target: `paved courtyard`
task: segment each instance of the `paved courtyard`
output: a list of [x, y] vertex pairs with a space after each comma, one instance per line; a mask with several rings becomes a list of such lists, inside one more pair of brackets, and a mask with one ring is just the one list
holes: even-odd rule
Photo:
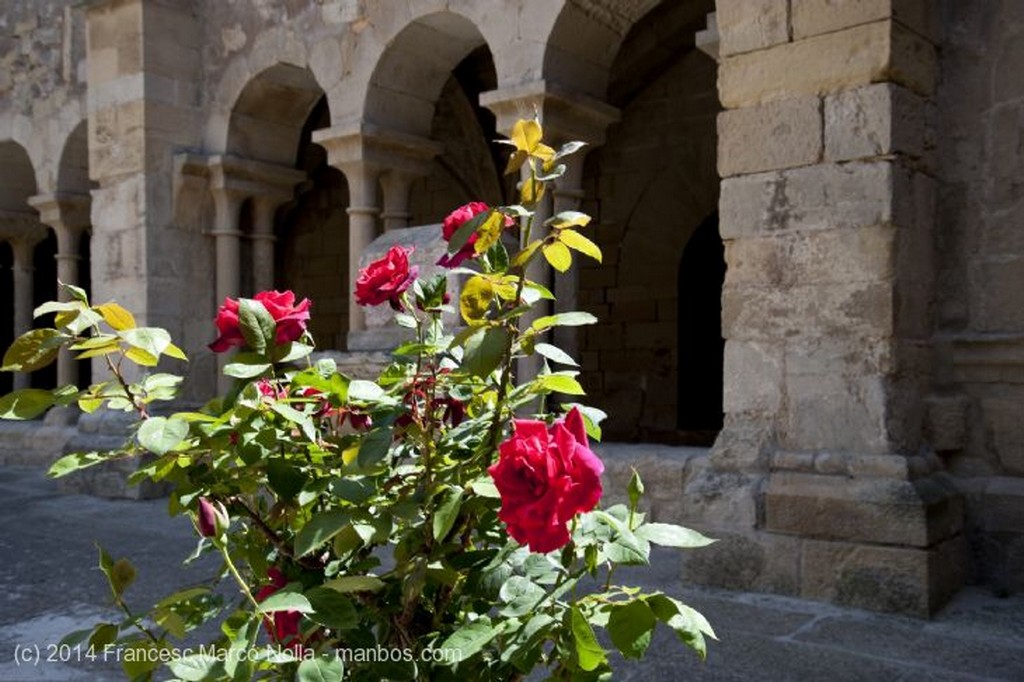
[[[967, 588], [932, 622], [875, 614], [789, 598], [686, 588], [678, 582], [672, 553], [657, 554], [652, 570], [640, 573], [645, 583], [678, 595], [705, 613], [719, 633], [720, 641], [711, 645], [707, 663], [701, 663], [665, 632], [656, 640], [645, 662], [619, 666], [619, 680], [800, 680], [860, 680], [939, 681], [1024, 680], [1024, 595], [998, 599], [985, 589]], [[17, 664], [15, 653], [39, 646], [42, 659], [66, 632], [91, 625], [110, 613], [106, 584], [96, 566], [95, 542], [102, 544], [114, 557], [129, 556], [138, 568], [140, 578], [127, 594], [140, 610], [173, 588], [208, 576], [209, 566], [181, 567], [180, 562], [195, 545], [192, 529], [183, 519], [167, 519], [164, 501], [114, 501], [76, 495], [60, 495], [37, 467], [0, 467], [0, 664], [0, 681], [27, 682], [35, 680], [104, 681], [121, 679], [114, 661], [45, 661]]]

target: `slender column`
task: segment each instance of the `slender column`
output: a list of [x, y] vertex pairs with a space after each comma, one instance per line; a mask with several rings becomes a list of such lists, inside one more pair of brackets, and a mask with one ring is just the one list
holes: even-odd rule
[[227, 187], [217, 187], [212, 190], [215, 208], [215, 225], [211, 233], [215, 237], [216, 259], [216, 293], [218, 305], [227, 297], [235, 297], [239, 294], [240, 280], [240, 239], [242, 234], [239, 228], [240, 211], [242, 203], [248, 197], [243, 192]]
[[383, 211], [381, 215], [385, 232], [408, 227], [412, 214], [408, 211], [411, 185], [416, 176], [411, 174], [395, 170], [391, 170], [381, 177], [381, 184], [383, 192]]
[[274, 288], [275, 276], [275, 252], [274, 217], [277, 209], [281, 202], [281, 198], [273, 195], [259, 195], [254, 198], [253, 213], [252, 252], [253, 286], [255, 292], [268, 290]]
[[[12, 275], [14, 294], [14, 334], [16, 338], [31, 329], [33, 318], [33, 305], [34, 287], [33, 276], [34, 271], [33, 260], [34, 248], [39, 240], [28, 238], [20, 238], [10, 242], [13, 253]], [[17, 389], [28, 388], [30, 384], [29, 374], [17, 371], [13, 376], [13, 387]]]
[[[361, 256], [375, 237], [377, 232], [377, 218], [380, 213], [377, 194], [377, 184], [379, 173], [378, 167], [359, 161], [353, 161], [339, 166], [346, 177], [349, 186], [350, 204], [346, 211], [349, 217], [349, 297], [354, 294], [354, 284], [359, 272]], [[349, 334], [366, 330], [366, 321], [364, 311], [361, 306], [351, 302], [349, 308]]]
[[[550, 192], [546, 192], [535, 209], [530, 239], [532, 241], [545, 238], [549, 230], [544, 224], [552, 216], [552, 201]], [[553, 276], [552, 269], [539, 251], [528, 267], [526, 273], [527, 278], [550, 289]], [[542, 358], [538, 353], [518, 359], [516, 369], [516, 381], [521, 385], [529, 381], [538, 375], [543, 364]], [[542, 299], [533, 306], [532, 310], [525, 314], [522, 319], [522, 327], [527, 328], [535, 319], [552, 314], [551, 301]], [[529, 177], [529, 169], [525, 163], [521, 172], [523, 180]]]

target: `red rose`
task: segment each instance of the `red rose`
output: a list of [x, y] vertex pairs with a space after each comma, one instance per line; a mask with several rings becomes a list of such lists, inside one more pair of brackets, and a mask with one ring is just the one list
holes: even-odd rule
[[[442, 227], [444, 239], [449, 242], [457, 230], [470, 219], [490, 209], [486, 203], [480, 202], [470, 202], [454, 210], [444, 219]], [[445, 254], [437, 261], [437, 265], [453, 269], [466, 260], [476, 255], [474, 245], [477, 239], [475, 231], [455, 254]]]
[[[297, 611], [277, 611], [264, 618], [264, 626], [271, 638], [279, 644], [297, 651], [302, 651], [302, 641], [300, 630], [301, 613]], [[268, 571], [269, 584], [261, 588], [255, 596], [257, 602], [262, 602], [287, 585], [287, 580], [280, 570], [272, 566]]]
[[[253, 299], [262, 303], [276, 323], [275, 340], [278, 344], [288, 343], [299, 338], [305, 330], [309, 319], [309, 308], [311, 304], [309, 299], [304, 299], [296, 305], [293, 291], [264, 291], [255, 295]], [[220, 335], [209, 347], [214, 352], [224, 352], [235, 346], [244, 347], [246, 343], [241, 331], [239, 321], [239, 303], [237, 299], [226, 298], [218, 311], [215, 322]]]
[[589, 448], [581, 414], [575, 407], [563, 420], [556, 422], [550, 429], [541, 421], [516, 419], [512, 436], [499, 446], [499, 461], [488, 469], [501, 496], [500, 519], [506, 524], [509, 534], [521, 544], [527, 544], [531, 551], [545, 553], [563, 547], [570, 539], [567, 525], [576, 515], [593, 509], [603, 492], [600, 477], [604, 465]]
[[358, 304], [364, 306], [374, 306], [388, 301], [394, 309], [401, 309], [400, 296], [411, 284], [418, 274], [417, 267], [410, 267], [408, 257], [414, 249], [395, 245], [382, 257], [372, 262], [359, 272], [355, 287], [355, 299]]

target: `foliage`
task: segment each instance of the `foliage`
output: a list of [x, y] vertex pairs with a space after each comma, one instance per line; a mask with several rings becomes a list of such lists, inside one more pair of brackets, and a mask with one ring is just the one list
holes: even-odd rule
[[[639, 507], [644, 485], [634, 474], [626, 505], [598, 508], [601, 464], [589, 447], [589, 438], [600, 439], [600, 410], [578, 406], [557, 418], [542, 407], [553, 394], [582, 395], [574, 359], [545, 339], [554, 327], [592, 324], [596, 319], [580, 311], [526, 318], [551, 292], [524, 275], [531, 262], [542, 258], [560, 273], [571, 267], [574, 252], [600, 260], [600, 248], [585, 234], [590, 217], [574, 211], [554, 215], [538, 235], [534, 212], [550, 184], [565, 170], [559, 160], [580, 148], [575, 142], [556, 150], [544, 144], [537, 121], [519, 121], [512, 134], [509, 172], [522, 174], [519, 205], [491, 208], [478, 202], [456, 210], [444, 226], [450, 254], [441, 263], [468, 275], [457, 305], [466, 326], [452, 335], [440, 321], [450, 306], [444, 275], [424, 281], [408, 270], [407, 252], [398, 248], [362, 273], [361, 304], [389, 304], [415, 337], [395, 350], [394, 360], [375, 381], [347, 378], [327, 359], [312, 361], [313, 342], [306, 329], [309, 301], [295, 304], [292, 292], [263, 292], [252, 299], [227, 300], [218, 315], [216, 350], [239, 349], [223, 369], [235, 382], [228, 394], [195, 411], [153, 413], [154, 402], [173, 401], [182, 378], [154, 370], [163, 358], [186, 359], [164, 330], [137, 326], [132, 314], [112, 302], [94, 306], [80, 288], [65, 287], [72, 300], [42, 305], [35, 315], [55, 314], [53, 327], [29, 332], [17, 339], [2, 361], [4, 370], [31, 371], [52, 362], [62, 346], [82, 359], [103, 357], [112, 378], [87, 388], [25, 389], [0, 398], [0, 417], [29, 420], [54, 405], [136, 412], [139, 425], [123, 451], [69, 454], [52, 466], [51, 475], [60, 476], [116, 458], [152, 454], [133, 477], [173, 483], [169, 512], [190, 517], [200, 538], [197, 554], [219, 553], [222, 568], [212, 581], [171, 594], [142, 617], [123, 598], [136, 573], [129, 562], [100, 552], [100, 566], [126, 619], [97, 625], [70, 638], [96, 648], [112, 644], [138, 655], [122, 658], [129, 679], [151, 680], [164, 664], [180, 680], [294, 679], [299, 680], [515, 680], [540, 666], [554, 679], [600, 680], [612, 674], [607, 641], [625, 658], [643, 657], [660, 622], [702, 657], [712, 629], [699, 613], [669, 595], [615, 584], [616, 566], [648, 564], [651, 544], [691, 549], [711, 542], [697, 532], [669, 524], [647, 522]], [[211, 619], [220, 622], [220, 637], [201, 653], [173, 656], [174, 644]], [[515, 360], [535, 353], [545, 358], [540, 375], [514, 382]], [[214, 588], [221, 578], [237, 583], [239, 599], [224, 601]], [[502, 237], [507, 230], [519, 232], [519, 247], [510, 254]], [[516, 412], [541, 404], [533, 420], [514, 420]]]

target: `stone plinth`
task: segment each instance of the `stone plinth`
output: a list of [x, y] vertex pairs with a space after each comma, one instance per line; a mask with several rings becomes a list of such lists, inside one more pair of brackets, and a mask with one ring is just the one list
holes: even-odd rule
[[[360, 269], [385, 255], [390, 248], [396, 245], [414, 248], [409, 258], [411, 266], [417, 267], [420, 279], [427, 280], [448, 270], [435, 264], [447, 251], [447, 243], [443, 238], [441, 224], [436, 224], [389, 231], [373, 240], [360, 259]], [[348, 349], [354, 351], [387, 351], [412, 338], [414, 334], [413, 330], [400, 327], [394, 322], [394, 311], [387, 305], [365, 307], [366, 329], [348, 332]], [[459, 276], [448, 273], [448, 290], [453, 302], [458, 301], [459, 287]], [[447, 329], [458, 324], [457, 314], [447, 313], [442, 317]]]

